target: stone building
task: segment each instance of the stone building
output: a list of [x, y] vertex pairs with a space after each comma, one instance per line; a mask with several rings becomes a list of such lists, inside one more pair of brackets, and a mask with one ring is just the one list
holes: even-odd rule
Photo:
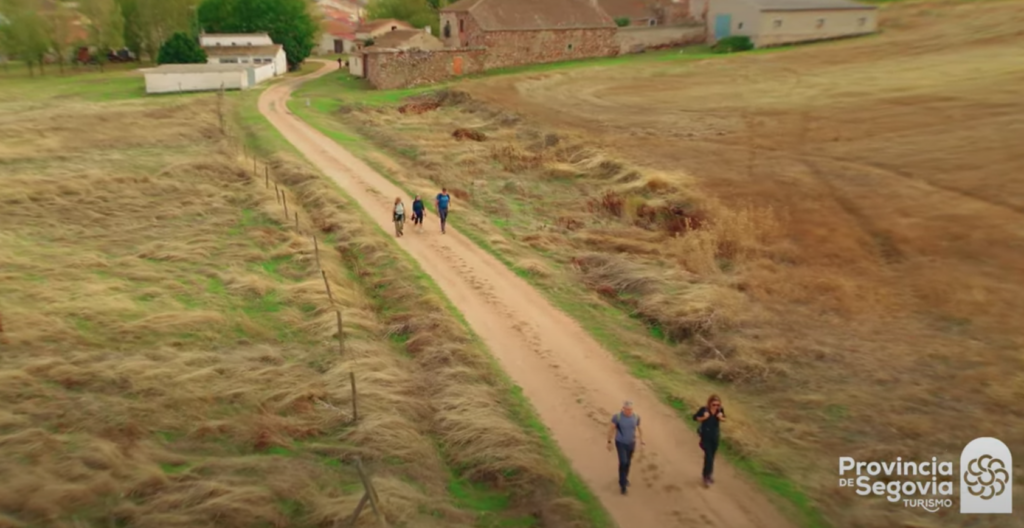
[[618, 55], [619, 47], [615, 40], [617, 26], [611, 16], [600, 8], [596, 0], [461, 0], [440, 10], [441, 37], [447, 48], [486, 48], [485, 69]]

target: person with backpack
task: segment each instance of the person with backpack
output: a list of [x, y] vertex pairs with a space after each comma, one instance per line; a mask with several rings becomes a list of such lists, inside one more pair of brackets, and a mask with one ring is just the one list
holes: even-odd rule
[[405, 213], [404, 204], [400, 197], [396, 197], [393, 210], [393, 219], [395, 226], [396, 237], [400, 237], [404, 235], [403, 230], [405, 219]]
[[642, 439], [642, 431], [640, 427], [640, 417], [633, 412], [633, 406], [631, 401], [625, 401], [620, 412], [612, 417], [608, 433], [608, 450], [611, 451], [613, 440], [617, 452], [619, 464], [619, 484], [621, 492], [624, 496], [630, 484], [628, 480], [631, 462], [637, 443], [645, 445]]
[[424, 204], [422, 200], [419, 195], [416, 195], [412, 205], [414, 225], [418, 227], [418, 232], [422, 232], [422, 226], [424, 214]]
[[450, 197], [446, 189], [447, 188], [442, 188], [440, 193], [436, 196], [435, 203], [441, 223], [441, 230], [442, 234], [445, 234], [446, 223], [450, 201]]
[[693, 419], [700, 423], [697, 431], [700, 437], [700, 447], [704, 451], [703, 480], [705, 487], [709, 487], [713, 482], [714, 458], [719, 445], [720, 431], [720, 424], [726, 420], [724, 408], [720, 399], [717, 395], [712, 394], [707, 401], [706, 406], [702, 407], [694, 414]]

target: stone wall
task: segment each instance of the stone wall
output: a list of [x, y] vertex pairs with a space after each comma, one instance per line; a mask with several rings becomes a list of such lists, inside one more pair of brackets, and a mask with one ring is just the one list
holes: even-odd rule
[[640, 52], [648, 48], [675, 47], [706, 42], [706, 25], [690, 25], [685, 26], [628, 27], [621, 28], [616, 32], [615, 40], [620, 54]]
[[547, 63], [574, 60], [587, 58], [615, 56], [620, 51], [615, 36], [618, 28], [599, 28], [595, 29], [566, 29], [531, 31], [498, 31], [482, 33], [483, 44], [487, 49], [485, 69], [490, 69], [532, 64]]
[[463, 48], [426, 51], [422, 50], [379, 51], [365, 53], [367, 79], [374, 88], [383, 90], [405, 88], [425, 84], [437, 83], [458, 75], [477, 73], [484, 70], [486, 50], [479, 48]]

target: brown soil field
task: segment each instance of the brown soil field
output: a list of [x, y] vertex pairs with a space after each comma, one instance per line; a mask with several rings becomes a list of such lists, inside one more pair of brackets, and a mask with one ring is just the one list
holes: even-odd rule
[[[835, 527], [967, 526], [954, 510], [934, 515], [838, 488], [838, 456], [854, 456], [862, 460], [957, 459], [964, 444], [979, 436], [996, 436], [1014, 451], [1024, 452], [1024, 412], [1015, 404], [1024, 394], [1024, 160], [1017, 147], [1024, 132], [1022, 1], [899, 3], [882, 8], [880, 36], [699, 60], [660, 55], [585, 67], [499, 76], [461, 82], [447, 90], [423, 96], [415, 111], [345, 102], [331, 118], [357, 131], [391, 154], [391, 160], [369, 150], [364, 155], [409, 188], [431, 197], [444, 184], [455, 196], [458, 223], [557, 297], [582, 284], [593, 294], [576, 301], [620, 308], [646, 324], [650, 336], [620, 335], [638, 359], [665, 372], [699, 372], [702, 380], [672, 387], [669, 396], [695, 403], [712, 389], [724, 394], [738, 414], [726, 433], [737, 449], [800, 487]], [[970, 526], [1024, 527], [1020, 517], [970, 517]], [[1016, 478], [1016, 509], [1024, 507], [1020, 477]]]
[[[0, 119], [0, 526], [242, 527], [343, 525], [364, 493], [354, 465], [358, 456], [371, 476], [390, 526], [600, 526], [600, 515], [579, 490], [526, 405], [481, 346], [419, 272], [344, 196], [294, 155], [280, 152], [268, 125], [247, 119], [234, 95], [221, 103], [215, 95], [136, 98], [140, 77], [4, 79]], [[242, 137], [269, 161], [269, 186], [262, 159], [256, 175], [239, 142]], [[116, 100], [103, 87], [107, 81], [134, 89]], [[358, 421], [353, 422], [350, 372], [358, 385]], [[344, 318], [344, 352], [338, 352], [336, 309]], [[378, 525], [368, 507], [357, 525]], [[275, 186], [286, 196], [288, 218], [275, 195]]]

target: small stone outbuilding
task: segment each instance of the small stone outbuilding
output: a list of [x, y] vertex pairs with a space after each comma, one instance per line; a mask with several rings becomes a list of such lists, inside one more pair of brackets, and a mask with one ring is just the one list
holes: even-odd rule
[[596, 0], [461, 0], [440, 10], [441, 37], [448, 48], [487, 48], [485, 69], [617, 55], [618, 47], [615, 38], [617, 27], [612, 17], [599, 7]]

